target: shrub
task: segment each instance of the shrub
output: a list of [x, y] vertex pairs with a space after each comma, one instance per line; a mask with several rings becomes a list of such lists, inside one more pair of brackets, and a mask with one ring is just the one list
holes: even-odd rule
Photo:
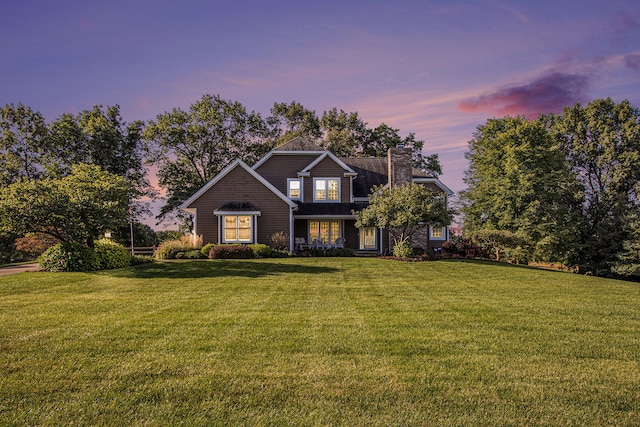
[[41, 270], [55, 272], [71, 272], [94, 271], [98, 269], [99, 265], [96, 253], [94, 250], [82, 244], [71, 242], [64, 242], [56, 245], [45, 251], [38, 259]]
[[255, 258], [269, 258], [273, 257], [274, 250], [268, 246], [264, 244], [252, 244], [247, 246], [252, 249]]
[[250, 259], [254, 258], [254, 254], [253, 250], [249, 247], [244, 245], [217, 245], [212, 247], [209, 254], [209, 259]]
[[154, 262], [155, 260], [153, 256], [143, 255], [132, 255], [130, 258], [130, 265], [134, 266], [137, 265]]
[[207, 243], [200, 249], [201, 253], [205, 258], [208, 257], [210, 251], [213, 246], [215, 246], [215, 244], [211, 243]]
[[270, 238], [272, 246], [275, 249], [285, 249], [289, 248], [290, 241], [289, 236], [289, 235], [281, 231], [280, 232], [274, 233]]
[[193, 249], [184, 253], [184, 258], [187, 259], [200, 259], [207, 258], [203, 255], [202, 255], [201, 251], [197, 249]]
[[15, 240], [15, 246], [16, 250], [34, 258], [40, 255], [49, 248], [61, 242], [60, 240], [52, 236], [42, 233], [30, 233], [22, 237]]
[[106, 239], [101, 239], [94, 242], [94, 247], [98, 263], [98, 270], [123, 268], [129, 266], [131, 257], [129, 251], [121, 245], [113, 241]]
[[177, 254], [186, 250], [189, 250], [183, 244], [180, 240], [169, 240], [161, 243], [158, 247], [154, 255], [157, 261], [158, 260], [175, 259]]
[[[176, 259], [178, 254], [182, 252], [189, 252], [195, 250], [199, 251], [202, 247], [202, 236], [198, 235], [194, 244], [193, 236], [183, 236], [178, 239], [163, 241], [158, 247], [155, 253], [156, 260]], [[184, 259], [185, 255], [180, 255], [180, 259]]]
[[411, 247], [407, 241], [404, 241], [404, 242], [397, 244], [393, 247], [393, 255], [400, 258], [404, 258], [409, 257], [412, 255], [413, 251]]

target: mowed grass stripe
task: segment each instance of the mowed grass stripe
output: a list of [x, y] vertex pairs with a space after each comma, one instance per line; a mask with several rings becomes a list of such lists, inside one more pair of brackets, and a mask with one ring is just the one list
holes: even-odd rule
[[95, 274], [29, 273], [0, 279], [0, 424], [80, 424], [297, 425], [590, 424], [635, 425], [640, 417], [640, 288], [637, 284], [491, 263], [456, 261], [406, 263], [377, 259], [310, 259], [169, 262]]

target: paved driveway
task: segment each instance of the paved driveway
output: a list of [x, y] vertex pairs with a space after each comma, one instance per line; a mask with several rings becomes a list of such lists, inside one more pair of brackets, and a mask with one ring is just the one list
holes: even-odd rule
[[0, 268], [0, 276], [19, 273], [23, 272], [34, 271], [38, 271], [39, 267], [38, 263], [29, 264], [19, 265], [4, 267]]

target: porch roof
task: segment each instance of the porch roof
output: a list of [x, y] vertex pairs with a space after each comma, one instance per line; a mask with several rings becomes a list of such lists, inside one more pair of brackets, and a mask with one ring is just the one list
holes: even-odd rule
[[294, 213], [294, 217], [332, 217], [353, 218], [354, 214], [351, 212], [361, 210], [369, 204], [367, 203], [298, 203], [298, 210]]

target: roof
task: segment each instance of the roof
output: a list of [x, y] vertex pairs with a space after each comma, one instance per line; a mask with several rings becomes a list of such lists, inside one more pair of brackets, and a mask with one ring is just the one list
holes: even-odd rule
[[353, 169], [354, 172], [358, 174], [353, 181], [353, 197], [368, 197], [372, 187], [378, 185], [385, 185], [388, 181], [387, 172], [387, 158], [340, 158], [343, 162]]
[[296, 208], [296, 204], [287, 197], [275, 187], [247, 165], [242, 160], [235, 160], [224, 168], [223, 170], [182, 204], [179, 208], [184, 210], [189, 211], [191, 203], [193, 203], [230, 172], [237, 167], [240, 167], [250, 174], [259, 182], [272, 192], [292, 208]]
[[348, 217], [353, 217], [353, 211], [359, 211], [366, 207], [369, 203], [298, 203], [298, 209], [295, 213], [295, 217], [304, 216], [312, 216], [317, 217], [328, 216], [337, 217], [335, 216]]
[[312, 152], [324, 151], [324, 149], [318, 145], [311, 141], [303, 137], [298, 136], [277, 147], [272, 150], [275, 151], [314, 151]]
[[244, 201], [230, 201], [232, 202], [227, 202], [222, 205], [218, 210], [225, 211], [259, 211], [259, 208], [258, 208], [250, 202]]

